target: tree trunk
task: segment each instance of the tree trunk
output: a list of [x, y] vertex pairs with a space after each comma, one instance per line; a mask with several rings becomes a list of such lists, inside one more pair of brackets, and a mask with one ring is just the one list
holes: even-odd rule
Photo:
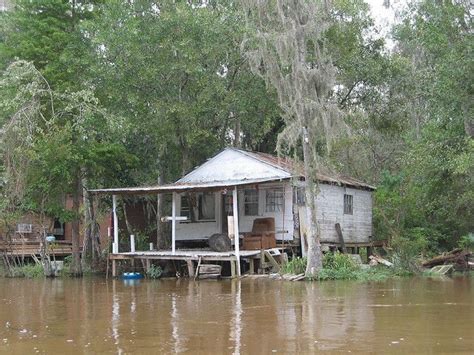
[[[163, 215], [163, 195], [158, 193], [157, 198], [157, 214], [156, 218], [157, 228], [157, 232], [156, 249], [159, 250], [165, 249], [167, 247], [166, 238], [164, 231], [164, 225], [162, 221], [161, 223], [161, 218]], [[164, 177], [163, 173], [161, 173], [158, 179], [158, 184], [163, 186], [164, 182]]]
[[235, 136], [233, 144], [235, 148], [241, 148], [241, 123], [240, 118], [232, 113], [231, 112], [232, 115], [230, 116], [234, 118], [234, 134]]
[[72, 224], [72, 247], [73, 259], [71, 265], [71, 274], [74, 276], [81, 276], [82, 274], [81, 262], [80, 251], [80, 212], [79, 214], [80, 206], [80, 200], [82, 189], [82, 185], [80, 176], [77, 176], [74, 190], [73, 195], [73, 211], [75, 218]]
[[322, 254], [321, 249], [319, 228], [317, 220], [316, 199], [318, 188], [318, 184], [316, 176], [316, 163], [313, 154], [315, 153], [311, 150], [310, 139], [306, 127], [303, 127], [303, 132], [302, 137], [304, 168], [305, 172], [306, 188], [305, 190], [307, 218], [309, 219], [308, 243], [307, 260], [307, 266], [305, 274], [308, 277], [315, 277], [322, 267]]

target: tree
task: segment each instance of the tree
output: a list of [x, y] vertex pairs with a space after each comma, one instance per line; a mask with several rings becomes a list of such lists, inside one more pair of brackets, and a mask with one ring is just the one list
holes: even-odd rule
[[[115, 113], [126, 118], [128, 129], [124, 145], [142, 159], [142, 169], [129, 176], [128, 185], [165, 183], [172, 181], [225, 146], [230, 144], [252, 149], [273, 133], [273, 126], [279, 116], [279, 109], [274, 103], [274, 94], [268, 92], [263, 81], [251, 72], [239, 46], [243, 37], [243, 18], [231, 3], [214, 2], [205, 7], [195, 6], [187, 2], [163, 1], [158, 5], [152, 2], [141, 1], [128, 3], [112, 2], [104, 4], [101, 8], [101, 21], [92, 21], [84, 24], [84, 31], [90, 34], [95, 50], [92, 54], [95, 78], [92, 82], [102, 103]], [[269, 145], [275, 145], [271, 139]], [[162, 245], [158, 237], [158, 246]]]
[[306, 276], [315, 276], [322, 267], [322, 257], [315, 199], [318, 191], [317, 173], [321, 168], [321, 146], [329, 148], [334, 137], [344, 129], [337, 105], [332, 96], [335, 79], [335, 69], [328, 51], [327, 32], [331, 25], [328, 5], [320, 1], [299, 1], [291, 2], [279, 0], [275, 1], [242, 1], [252, 35], [244, 45], [248, 58], [255, 73], [263, 77], [267, 83], [275, 88], [286, 126], [277, 139], [280, 153], [284, 147], [297, 148], [300, 141], [302, 146], [307, 198], [310, 229], [308, 240], [308, 259]]
[[[453, 248], [462, 235], [466, 235], [474, 228], [472, 211], [474, 184], [474, 148], [472, 136], [472, 49], [473, 43], [471, 31], [472, 25], [470, 9], [467, 3], [462, 1], [422, 1], [412, 4], [402, 16], [400, 24], [393, 30], [397, 45], [393, 58], [403, 65], [403, 69], [395, 77], [390, 88], [392, 105], [392, 114], [403, 128], [399, 131], [397, 139], [403, 146], [396, 161], [399, 173], [388, 164], [385, 169], [392, 171], [381, 180], [380, 188], [376, 195], [376, 233], [393, 238], [423, 238], [428, 241], [432, 251]], [[386, 230], [386, 225], [391, 225], [390, 231]]]
[[[72, 221], [73, 262], [70, 270], [75, 275], [81, 275], [81, 264], [79, 238], [80, 204], [85, 180], [94, 183], [111, 183], [109, 176], [119, 176], [119, 171], [126, 169], [135, 163], [135, 159], [124, 150], [122, 145], [117, 144], [119, 134], [116, 130], [121, 126], [120, 118], [110, 115], [100, 107], [97, 100], [90, 91], [63, 93], [52, 90], [48, 82], [34, 66], [31, 62], [19, 61], [11, 64], [5, 72], [0, 84], [3, 99], [2, 104], [5, 113], [10, 112], [9, 118], [3, 128], [3, 150], [4, 164], [7, 168], [4, 177], [7, 183], [3, 191], [6, 197], [12, 203], [9, 208], [22, 209], [39, 212], [41, 216], [59, 217], [62, 221]], [[73, 210], [67, 210], [64, 204], [64, 196], [71, 193], [73, 200]]]

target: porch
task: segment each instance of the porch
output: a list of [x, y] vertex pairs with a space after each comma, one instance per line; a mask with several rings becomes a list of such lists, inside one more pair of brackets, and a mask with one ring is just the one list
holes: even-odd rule
[[276, 260], [282, 255], [277, 248], [263, 250], [246, 250], [222, 252], [218, 252], [207, 249], [165, 250], [137, 251], [131, 252], [113, 253], [109, 255], [109, 259], [112, 263], [112, 276], [117, 277], [117, 263], [124, 260], [131, 260], [133, 264], [137, 260], [141, 261], [144, 269], [148, 270], [153, 260], [171, 261], [169, 260], [186, 262], [189, 277], [196, 277], [202, 262], [230, 262], [231, 278], [240, 276], [240, 267], [244, 264], [248, 264], [248, 274], [254, 274], [256, 265], [255, 261], [259, 260], [258, 267], [261, 268], [270, 267], [279, 268], [279, 264]]

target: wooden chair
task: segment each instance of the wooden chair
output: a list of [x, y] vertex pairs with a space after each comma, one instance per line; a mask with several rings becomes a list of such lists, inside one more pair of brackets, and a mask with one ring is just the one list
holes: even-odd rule
[[258, 250], [276, 248], [275, 227], [275, 222], [274, 218], [270, 217], [271, 218], [256, 218], [253, 222], [252, 232], [246, 233], [244, 234], [243, 243], [243, 250]]

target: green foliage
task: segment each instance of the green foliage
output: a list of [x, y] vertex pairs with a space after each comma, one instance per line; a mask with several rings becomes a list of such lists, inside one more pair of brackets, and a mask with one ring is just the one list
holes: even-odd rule
[[151, 264], [150, 267], [147, 272], [147, 276], [152, 279], [157, 279], [161, 277], [163, 272], [162, 268], [158, 265]]
[[38, 264], [34, 263], [36, 264], [25, 264], [25, 265], [12, 268], [10, 273], [12, 277], [38, 278], [43, 277], [44, 277], [44, 269], [42, 265]]
[[459, 241], [459, 247], [463, 249], [470, 250], [474, 250], [474, 233], [468, 233], [470, 234], [461, 237]]
[[286, 263], [282, 265], [280, 272], [282, 274], [293, 274], [297, 275], [298, 274], [305, 273], [307, 262], [307, 258], [295, 257]]
[[[343, 254], [338, 252], [332, 253], [330, 252], [323, 255], [323, 267], [319, 272], [316, 279], [320, 281], [333, 280], [348, 280], [371, 281], [382, 281], [392, 277], [411, 275], [410, 271], [401, 267], [391, 268], [381, 265], [374, 267], [369, 267], [366, 265], [362, 267], [356, 264], [349, 254]], [[306, 268], [306, 258], [296, 257], [281, 267], [280, 274], [300, 274], [305, 272]]]

